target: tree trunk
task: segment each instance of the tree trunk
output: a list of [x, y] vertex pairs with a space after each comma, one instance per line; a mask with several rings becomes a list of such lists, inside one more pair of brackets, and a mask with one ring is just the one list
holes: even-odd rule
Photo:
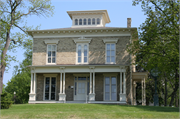
[[179, 77], [177, 70], [178, 71], [176, 68], [175, 81], [175, 87], [171, 96], [171, 100], [169, 106], [173, 106], [172, 105], [174, 101], [174, 97], [176, 96], [177, 91], [179, 87], [179, 79], [178, 81]]
[[10, 41], [10, 29], [8, 29], [6, 36], [6, 43], [4, 49], [2, 50], [1, 59], [0, 73], [1, 74], [0, 79], [0, 95], [2, 93], [3, 85], [3, 79], [6, 65], [5, 58], [7, 51], [9, 47], [11, 39]]
[[175, 106], [178, 107], [178, 92], [176, 93]]
[[[167, 106], [167, 79], [166, 75], [164, 75], [165, 77], [165, 98], [164, 96], [165, 99], [164, 106]], [[165, 73], [164, 72], [164, 74], [165, 74]]]

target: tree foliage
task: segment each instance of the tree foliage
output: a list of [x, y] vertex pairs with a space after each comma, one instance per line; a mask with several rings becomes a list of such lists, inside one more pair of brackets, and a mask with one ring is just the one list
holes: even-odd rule
[[[171, 85], [173, 90], [171, 94], [169, 96], [171, 97], [170, 106], [172, 105], [175, 96], [179, 87], [179, 33], [179, 0], [153, 1], [155, 0], [134, 0], [133, 3], [134, 6], [141, 4], [142, 9], [147, 17], [144, 23], [140, 26], [139, 31], [139, 39], [135, 41], [133, 41], [133, 43], [129, 45], [128, 50], [131, 53], [136, 56], [136, 65], [137, 65], [144, 68], [145, 70], [149, 71], [153, 68], [157, 66], [159, 71], [161, 72], [159, 76], [159, 79], [163, 77], [167, 79], [163, 82], [161, 84], [165, 84], [165, 86], [167, 86], [167, 82], [173, 85]], [[167, 99], [167, 93], [165, 93], [166, 97]]]
[[11, 93], [11, 97], [13, 97], [13, 93], [16, 92], [16, 97], [15, 101], [16, 105], [18, 103], [27, 103], [29, 99], [30, 86], [31, 78], [31, 73], [30, 68], [26, 67], [30, 65], [31, 65], [32, 61], [32, 39], [28, 39], [24, 44], [24, 48], [26, 51], [24, 54], [25, 58], [22, 63], [18, 66], [15, 66], [14, 69], [14, 74], [10, 81], [9, 80], [5, 89], [5, 91], [9, 93], [10, 95]]
[[[1, 45], [0, 50], [2, 51], [0, 55], [1, 55], [0, 75], [0, 93], [2, 93], [3, 79], [5, 69], [12, 60], [14, 61], [17, 59], [13, 56], [7, 55], [7, 51], [12, 51], [14, 52], [16, 47], [22, 46], [22, 45], [28, 38], [27, 39], [28, 34], [25, 32], [31, 28], [29, 27], [27, 27], [26, 22], [24, 22], [27, 17], [32, 15], [48, 17], [53, 15], [53, 10], [54, 8], [51, 4], [50, 0], [0, 0], [0, 24], [1, 28], [0, 47]], [[21, 32], [15, 32], [19, 30]]]

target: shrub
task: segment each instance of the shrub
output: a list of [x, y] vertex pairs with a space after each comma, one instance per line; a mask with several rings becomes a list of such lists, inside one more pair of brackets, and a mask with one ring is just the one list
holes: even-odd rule
[[11, 95], [6, 92], [2, 92], [4, 93], [0, 94], [1, 95], [1, 99], [0, 103], [1, 105], [1, 109], [8, 109], [11, 105], [12, 103], [13, 105], [13, 102], [10, 97], [12, 97], [8, 95]]

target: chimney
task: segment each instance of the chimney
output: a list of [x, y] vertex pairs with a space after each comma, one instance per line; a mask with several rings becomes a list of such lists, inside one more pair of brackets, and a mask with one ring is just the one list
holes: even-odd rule
[[127, 18], [127, 28], [131, 28], [131, 18]]

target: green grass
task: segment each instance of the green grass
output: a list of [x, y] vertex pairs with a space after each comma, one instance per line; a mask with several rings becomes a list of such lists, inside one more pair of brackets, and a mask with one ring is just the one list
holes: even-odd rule
[[113, 105], [93, 104], [61, 104], [57, 103], [59, 104], [18, 104], [12, 105], [9, 109], [5, 109], [1, 110], [1, 119], [8, 118], [8, 119], [15, 118], [178, 118], [179, 116], [179, 108], [173, 107], [163, 107], [143, 106], [139, 106], [119, 105]]

